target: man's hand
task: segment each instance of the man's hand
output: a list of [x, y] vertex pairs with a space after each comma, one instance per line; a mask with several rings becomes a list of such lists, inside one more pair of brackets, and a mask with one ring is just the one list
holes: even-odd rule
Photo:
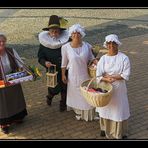
[[49, 68], [52, 66], [56, 66], [55, 65], [48, 61], [46, 61], [45, 64], [46, 67]]

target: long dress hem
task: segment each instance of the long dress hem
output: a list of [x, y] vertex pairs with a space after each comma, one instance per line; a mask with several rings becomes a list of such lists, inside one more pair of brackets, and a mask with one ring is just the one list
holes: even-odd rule
[[100, 127], [102, 131], [105, 131], [106, 137], [109, 139], [122, 139], [124, 135], [125, 136], [128, 136], [128, 120], [123, 120], [122, 122], [118, 122], [103, 118], [100, 117]]
[[26, 109], [24, 109], [24, 110], [8, 118], [4, 118], [0, 119], [0, 125], [7, 124], [9, 124], [15, 120], [23, 119], [27, 114], [28, 114]]
[[15, 119], [23, 118], [26, 114], [27, 116], [26, 105], [25, 100], [21, 85], [19, 84], [15, 84], [17, 85], [10, 86], [3, 88], [0, 89], [0, 124], [3, 124], [8, 123]]
[[94, 109], [84, 110], [77, 109], [73, 107], [67, 106], [67, 111], [73, 110], [75, 112], [76, 116], [75, 116], [77, 120], [81, 120], [90, 121], [94, 120], [95, 114], [95, 109], [93, 108]]

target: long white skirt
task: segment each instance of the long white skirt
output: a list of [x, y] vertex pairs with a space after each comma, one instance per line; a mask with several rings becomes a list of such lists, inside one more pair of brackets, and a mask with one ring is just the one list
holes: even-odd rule
[[75, 116], [77, 120], [81, 120], [90, 121], [94, 120], [95, 116], [95, 109], [86, 110], [82, 110], [74, 108], [68, 106], [67, 109], [67, 111], [73, 110], [74, 111], [76, 115]]

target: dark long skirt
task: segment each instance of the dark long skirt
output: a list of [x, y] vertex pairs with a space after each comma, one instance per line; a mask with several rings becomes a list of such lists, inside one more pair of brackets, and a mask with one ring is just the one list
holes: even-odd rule
[[4, 88], [0, 88], [0, 125], [9, 124], [13, 122], [14, 120], [23, 119], [27, 114], [26, 105], [24, 96], [21, 85], [19, 84], [18, 84]]

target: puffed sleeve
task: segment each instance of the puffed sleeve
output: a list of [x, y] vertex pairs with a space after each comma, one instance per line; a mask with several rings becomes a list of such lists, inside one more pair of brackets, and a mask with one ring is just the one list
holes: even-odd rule
[[131, 68], [129, 59], [130, 58], [126, 57], [123, 62], [123, 69], [121, 75], [121, 77], [125, 79], [125, 80], [129, 80], [130, 72]]
[[91, 45], [88, 43], [86, 43], [89, 49], [88, 61], [92, 61], [94, 58], [95, 60], [95, 58], [92, 52], [92, 45]]
[[63, 68], [67, 67], [68, 63], [68, 59], [67, 52], [66, 48], [67, 50], [66, 46], [63, 45], [61, 49], [62, 59], [61, 68]]
[[104, 60], [103, 55], [98, 62], [97, 65], [96, 76], [99, 78], [97, 78], [99, 82], [103, 77], [104, 71]]
[[[21, 61], [22, 63], [24, 63], [18, 54], [15, 49], [13, 49], [13, 53], [14, 53], [14, 55], [18, 60], [16, 60], [18, 66], [19, 66], [19, 68], [22, 68], [24, 66], [19, 61]], [[18, 60], [19, 60], [19, 61]]]

